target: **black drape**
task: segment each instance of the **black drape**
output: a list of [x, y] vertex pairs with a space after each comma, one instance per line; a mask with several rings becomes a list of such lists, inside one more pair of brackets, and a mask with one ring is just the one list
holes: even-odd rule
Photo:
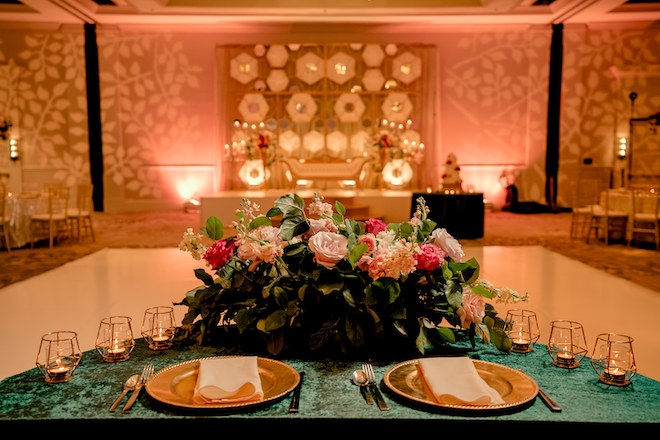
[[89, 153], [91, 182], [94, 186], [93, 199], [94, 207], [95, 211], [103, 211], [104, 205], [103, 166], [102, 141], [100, 101], [100, 88], [98, 56], [98, 49], [96, 39], [96, 29], [94, 24], [84, 24], [85, 30], [85, 46], [88, 124], [89, 146]]
[[554, 24], [550, 54], [547, 127], [546, 166], [546, 201], [552, 207], [556, 207], [557, 179], [559, 164], [560, 109], [561, 99], [561, 89], [563, 54], [563, 24]]

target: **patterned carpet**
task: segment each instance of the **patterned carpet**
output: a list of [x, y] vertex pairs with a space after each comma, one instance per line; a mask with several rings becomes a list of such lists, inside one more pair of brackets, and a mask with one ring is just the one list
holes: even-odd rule
[[[622, 242], [608, 245], [594, 240], [589, 244], [569, 237], [571, 213], [547, 214], [517, 214], [506, 212], [487, 212], [485, 219], [485, 233], [483, 239], [461, 240], [462, 246], [511, 246], [538, 245], [614, 275], [624, 278], [660, 293], [660, 252], [654, 250], [651, 245], [629, 246]], [[63, 239], [50, 250], [47, 243], [25, 248], [0, 251], [0, 287], [17, 282], [107, 247], [176, 247], [181, 239], [183, 232], [190, 227], [198, 229], [200, 221], [198, 212], [156, 212], [152, 213], [94, 213], [95, 242], [88, 238], [78, 241]]]

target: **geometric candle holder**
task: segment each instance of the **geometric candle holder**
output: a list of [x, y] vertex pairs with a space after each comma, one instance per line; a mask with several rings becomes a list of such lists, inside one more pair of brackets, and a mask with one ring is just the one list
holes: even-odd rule
[[504, 328], [512, 343], [512, 351], [520, 353], [526, 353], [532, 351], [533, 345], [538, 341], [540, 334], [536, 315], [533, 311], [517, 309], [508, 311]]
[[142, 335], [148, 343], [151, 350], [162, 350], [170, 347], [175, 334], [175, 326], [173, 308], [168, 306], [158, 306], [150, 308], [145, 311], [141, 332]]
[[131, 326], [131, 318], [124, 316], [112, 316], [103, 318], [100, 323], [96, 341], [96, 348], [106, 362], [121, 362], [129, 359], [131, 351], [134, 349], [135, 343]]
[[606, 333], [598, 335], [591, 360], [591, 364], [599, 376], [599, 380], [604, 383], [617, 386], [627, 386], [637, 370], [632, 345], [633, 340], [631, 337], [614, 333]]
[[82, 353], [80, 349], [76, 333], [69, 331], [58, 331], [46, 334], [42, 336], [39, 350], [36, 362], [38, 369], [42, 372], [45, 377], [46, 382], [53, 383], [60, 383], [70, 381], [74, 376], [74, 371], [80, 362], [82, 357]]
[[548, 351], [552, 359], [555, 366], [570, 369], [579, 367], [579, 363], [588, 351], [583, 328], [579, 323], [572, 321], [557, 320], [559, 321], [553, 321], [548, 346]]

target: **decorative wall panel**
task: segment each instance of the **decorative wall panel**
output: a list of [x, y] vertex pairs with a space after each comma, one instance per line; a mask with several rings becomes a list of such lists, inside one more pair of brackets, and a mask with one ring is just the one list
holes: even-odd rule
[[[374, 137], [384, 131], [411, 145], [419, 145], [421, 129], [426, 119], [424, 105], [424, 45], [391, 45], [388, 53], [384, 44], [301, 44], [279, 45], [275, 44], [258, 53], [258, 45], [237, 45], [223, 46], [224, 64], [228, 68], [220, 78], [221, 100], [225, 103], [220, 124], [226, 126], [226, 143], [229, 150], [242, 149], [256, 134], [264, 134], [273, 139], [268, 147], [277, 149], [275, 164], [282, 155], [305, 160], [324, 158], [349, 160], [367, 155], [374, 155]], [[286, 177], [273, 174], [271, 185], [285, 184]], [[225, 158], [230, 161], [243, 160], [246, 155], [233, 152]], [[405, 139], [412, 134], [415, 139]]]

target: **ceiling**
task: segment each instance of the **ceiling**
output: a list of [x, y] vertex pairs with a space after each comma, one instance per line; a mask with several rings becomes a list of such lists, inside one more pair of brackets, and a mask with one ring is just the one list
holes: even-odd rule
[[660, 21], [660, 0], [0, 0], [0, 23], [38, 23], [55, 25], [89, 23], [104, 25], [153, 24], [187, 24], [191, 25], [252, 22], [281, 23], [363, 23], [385, 24], [417, 23], [454, 25], [475, 24], [500, 24], [605, 23], [638, 21], [647, 22]]

